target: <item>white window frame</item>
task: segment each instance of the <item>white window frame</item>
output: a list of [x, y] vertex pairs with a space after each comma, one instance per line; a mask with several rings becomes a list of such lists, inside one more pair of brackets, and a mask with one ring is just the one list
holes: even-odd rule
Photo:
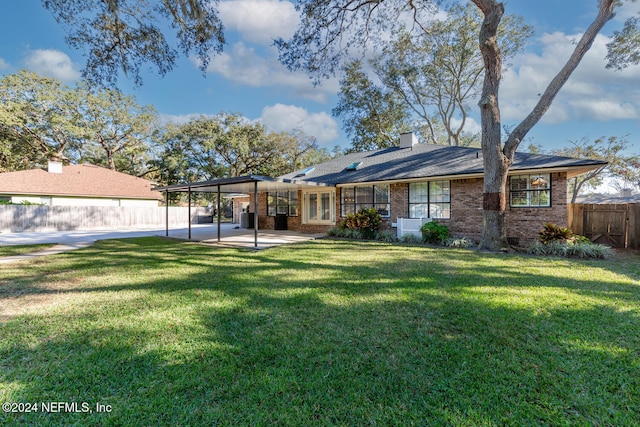
[[[325, 188], [327, 189], [302, 190], [302, 224], [336, 225], [336, 194], [335, 189]], [[312, 194], [318, 195], [318, 200], [321, 200], [322, 194], [329, 194], [329, 219], [320, 219], [322, 216], [322, 208], [321, 203], [318, 203], [316, 210], [316, 218], [314, 219], [310, 218], [310, 208], [309, 201]]]

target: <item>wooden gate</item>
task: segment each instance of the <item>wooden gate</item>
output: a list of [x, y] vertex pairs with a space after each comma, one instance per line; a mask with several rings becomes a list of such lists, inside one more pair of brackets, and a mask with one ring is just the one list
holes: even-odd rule
[[583, 217], [583, 235], [587, 237], [593, 242], [608, 245], [617, 248], [625, 248], [629, 247], [629, 204], [584, 204]]

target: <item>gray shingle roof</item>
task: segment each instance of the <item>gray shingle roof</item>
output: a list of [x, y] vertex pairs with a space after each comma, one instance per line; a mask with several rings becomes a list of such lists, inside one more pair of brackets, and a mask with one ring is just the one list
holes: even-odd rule
[[[280, 178], [322, 183], [330, 185], [384, 181], [396, 181], [420, 178], [430, 178], [472, 175], [482, 174], [484, 169], [481, 149], [477, 148], [459, 147], [429, 144], [417, 144], [410, 148], [395, 147], [379, 150], [353, 153], [316, 165], [312, 171], [304, 175], [299, 174], [302, 170], [281, 176]], [[517, 152], [510, 172], [546, 169], [562, 169], [580, 171], [593, 169], [607, 163], [605, 162], [586, 159], [576, 159], [567, 157]], [[356, 170], [346, 171], [347, 166], [362, 161]]]

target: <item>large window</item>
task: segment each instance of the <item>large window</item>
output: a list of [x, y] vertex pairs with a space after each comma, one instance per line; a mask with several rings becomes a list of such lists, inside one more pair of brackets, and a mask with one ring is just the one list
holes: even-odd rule
[[532, 174], [530, 175], [516, 175], [510, 177], [510, 203], [511, 207], [550, 207], [551, 205], [550, 174]]
[[280, 191], [278, 192], [269, 192], [267, 196], [267, 210], [268, 216], [282, 215], [293, 216], [298, 216], [298, 191]]
[[433, 218], [446, 219], [450, 218], [451, 213], [450, 192], [450, 181], [431, 181], [427, 182], [417, 182], [409, 184], [409, 218]]
[[378, 213], [383, 217], [390, 217], [390, 206], [389, 185], [374, 185], [347, 187], [341, 188], [341, 214], [343, 217], [349, 214], [354, 213], [363, 208], [375, 208]]

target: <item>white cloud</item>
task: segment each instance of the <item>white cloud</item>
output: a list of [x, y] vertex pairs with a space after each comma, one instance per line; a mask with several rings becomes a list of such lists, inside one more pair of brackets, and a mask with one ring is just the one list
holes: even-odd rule
[[266, 45], [270, 45], [275, 38], [281, 37], [287, 39], [292, 36], [299, 23], [298, 15], [293, 4], [287, 1], [267, 0], [235, 0], [233, 1], [224, 1], [219, 4], [219, 10], [220, 16], [227, 29], [239, 32], [246, 41]]
[[68, 55], [60, 51], [50, 50], [33, 50], [25, 59], [25, 66], [29, 69], [40, 74], [59, 79], [63, 81], [72, 81], [80, 78], [80, 73], [74, 69], [73, 63]]
[[233, 45], [230, 50], [212, 58], [207, 68], [207, 72], [217, 74], [234, 83], [257, 88], [261, 87], [278, 86], [286, 87], [291, 92], [300, 97], [322, 103], [326, 103], [328, 95], [338, 93], [338, 83], [335, 79], [327, 81], [321, 86], [314, 87], [307, 74], [300, 72], [291, 72], [278, 62], [274, 55], [266, 57], [258, 54], [256, 49], [239, 42]]
[[316, 113], [311, 113], [303, 108], [291, 105], [286, 105], [278, 103], [272, 106], [268, 106], [263, 109], [260, 120], [268, 129], [278, 132], [283, 131], [301, 130], [308, 135], [314, 136], [320, 145], [336, 141], [338, 135], [338, 124], [330, 115], [324, 112]]
[[[480, 124], [475, 119], [471, 117], [467, 117], [465, 121], [464, 131], [473, 134], [479, 134], [482, 129]], [[462, 120], [458, 118], [452, 118], [451, 123], [454, 129], [458, 127], [462, 122]]]
[[0, 70], [4, 70], [8, 68], [9, 68], [9, 63], [8, 63], [2, 58], [0, 58]]
[[[640, 118], [640, 91], [637, 87], [637, 82], [640, 77], [640, 67], [636, 66], [622, 71], [606, 70], [606, 43], [611, 39], [600, 34], [582, 61], [560, 92], [542, 121], [548, 123], [561, 123], [569, 120], [582, 119], [600, 121], [635, 118]], [[540, 53], [527, 53], [514, 58], [512, 68], [505, 73], [500, 93], [502, 117], [506, 120], [518, 121], [524, 118], [531, 110], [552, 79], [564, 65], [571, 54], [580, 35], [569, 35], [558, 32], [551, 34], [545, 34], [537, 40], [541, 47]]]
[[208, 117], [212, 118], [215, 117], [214, 115], [197, 113], [184, 114], [180, 115], [176, 115], [161, 113], [158, 115], [159, 123], [162, 125], [171, 124], [180, 125], [185, 124], [193, 120], [203, 117]]

